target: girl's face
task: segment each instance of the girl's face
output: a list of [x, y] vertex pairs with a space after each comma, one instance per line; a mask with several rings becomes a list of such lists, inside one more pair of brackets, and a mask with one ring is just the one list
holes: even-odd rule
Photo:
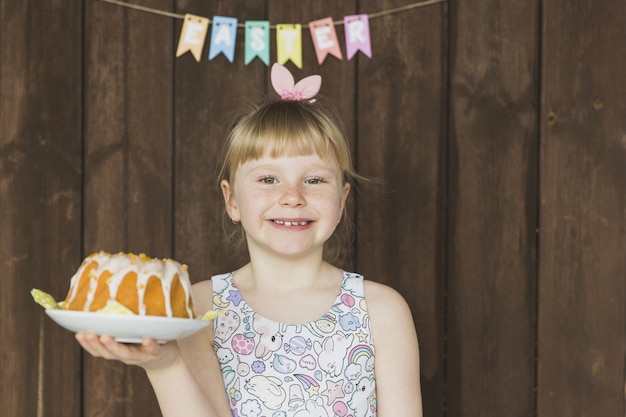
[[257, 160], [250, 160], [240, 165], [236, 170], [233, 182], [223, 181], [221, 185], [225, 200], [227, 211], [232, 220], [240, 221], [246, 233], [248, 247], [252, 254], [259, 250], [291, 257], [317, 252], [321, 255], [324, 242], [331, 236], [340, 220], [349, 190], [349, 184], [344, 184], [342, 173], [335, 160], [323, 160], [316, 154], [304, 156], [274, 158], [267, 156]]

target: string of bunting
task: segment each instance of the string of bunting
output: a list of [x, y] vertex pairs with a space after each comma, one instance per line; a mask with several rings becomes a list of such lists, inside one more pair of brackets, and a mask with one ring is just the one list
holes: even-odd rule
[[[116, 0], [99, 0], [105, 2], [141, 11], [184, 20], [180, 35], [176, 53], [177, 58], [188, 52], [192, 54], [196, 61], [200, 62], [203, 48], [207, 39], [209, 26], [212, 25], [209, 47], [208, 60], [212, 60], [222, 53], [230, 63], [234, 63], [237, 28], [245, 29], [244, 52], [244, 62], [246, 66], [256, 58], [260, 59], [265, 65], [269, 67], [270, 41], [270, 30], [275, 30], [277, 61], [281, 65], [291, 60], [298, 68], [302, 68], [302, 23], [288, 23], [272, 25], [267, 20], [250, 20], [240, 23], [236, 17], [216, 16], [212, 19], [191, 14], [178, 14]], [[372, 55], [369, 20], [417, 8], [444, 2], [448, 0], [426, 0], [420, 2], [371, 14], [357, 14], [344, 16], [342, 20], [334, 21], [330, 16], [307, 23], [318, 62], [321, 66], [329, 54], [343, 61], [342, 51], [335, 28], [344, 25], [346, 59], [350, 60], [359, 52], [371, 59]]]

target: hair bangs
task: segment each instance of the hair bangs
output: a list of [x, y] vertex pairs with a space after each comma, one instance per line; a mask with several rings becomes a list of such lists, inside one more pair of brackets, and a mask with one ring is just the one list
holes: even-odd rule
[[259, 124], [259, 129], [252, 135], [255, 157], [269, 156], [275, 158], [284, 156], [291, 157], [310, 155], [317, 154], [324, 160], [329, 154], [329, 141], [325, 134], [313, 120], [301, 119], [298, 123], [283, 119], [272, 120]]
[[339, 132], [329, 132], [329, 125], [324, 125], [309, 111], [304, 111], [299, 103], [277, 102], [247, 116], [237, 122], [228, 139], [229, 145], [226, 158], [229, 162], [228, 172], [222, 172], [231, 178], [238, 166], [249, 160], [255, 160], [267, 156], [274, 158], [285, 156], [290, 157], [318, 154], [321, 159], [325, 159], [336, 153], [333, 136], [339, 136]]

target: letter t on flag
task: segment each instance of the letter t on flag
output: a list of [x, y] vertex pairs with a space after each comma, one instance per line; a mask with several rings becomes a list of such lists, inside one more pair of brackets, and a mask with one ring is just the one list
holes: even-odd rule
[[327, 55], [330, 54], [341, 60], [342, 59], [342, 55], [333, 21], [330, 17], [329, 17], [315, 21], [311, 22], [310, 21], [309, 26], [319, 66], [323, 63]]
[[291, 60], [298, 68], [302, 69], [302, 47], [301, 24], [278, 24], [276, 27], [277, 60], [277, 62], [282, 65]]
[[209, 19], [204, 17], [196, 16], [190, 14], [186, 14], [180, 36], [176, 54], [177, 58], [190, 50], [197, 62], [200, 62], [202, 51], [204, 45], [209, 24]]
[[232, 64], [234, 60], [235, 45], [237, 29], [237, 18], [214, 16], [213, 21], [213, 26], [211, 34], [211, 40], [208, 60], [211, 60], [216, 57], [219, 53], [223, 53]]
[[372, 57], [370, 37], [369, 20], [368, 15], [364, 14], [344, 16], [344, 22], [346, 46], [346, 51], [347, 59], [351, 60], [356, 53], [360, 50], [367, 56], [370, 58]]

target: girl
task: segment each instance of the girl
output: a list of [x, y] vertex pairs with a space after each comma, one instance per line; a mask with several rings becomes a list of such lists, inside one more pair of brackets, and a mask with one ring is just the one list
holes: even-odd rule
[[[329, 263], [340, 248], [341, 229], [349, 223], [345, 219], [346, 205], [352, 185], [358, 177], [353, 170], [347, 142], [337, 118], [328, 107], [313, 99], [321, 83], [319, 76], [308, 77], [296, 84], [286, 68], [275, 64], [272, 70], [272, 84], [282, 99], [261, 105], [237, 120], [228, 136], [219, 177], [227, 214], [240, 235], [249, 255], [249, 262], [232, 273], [219, 275], [194, 285], [194, 301], [198, 314], [214, 308], [225, 310], [207, 330], [180, 341], [163, 345], [147, 340], [136, 346], [119, 344], [111, 337], [77, 333], [78, 342], [93, 355], [143, 367], [154, 389], [164, 416], [241, 417], [371, 417], [422, 416], [417, 339], [410, 311], [404, 299], [391, 288], [341, 270]], [[214, 348], [207, 347], [207, 336]]]

